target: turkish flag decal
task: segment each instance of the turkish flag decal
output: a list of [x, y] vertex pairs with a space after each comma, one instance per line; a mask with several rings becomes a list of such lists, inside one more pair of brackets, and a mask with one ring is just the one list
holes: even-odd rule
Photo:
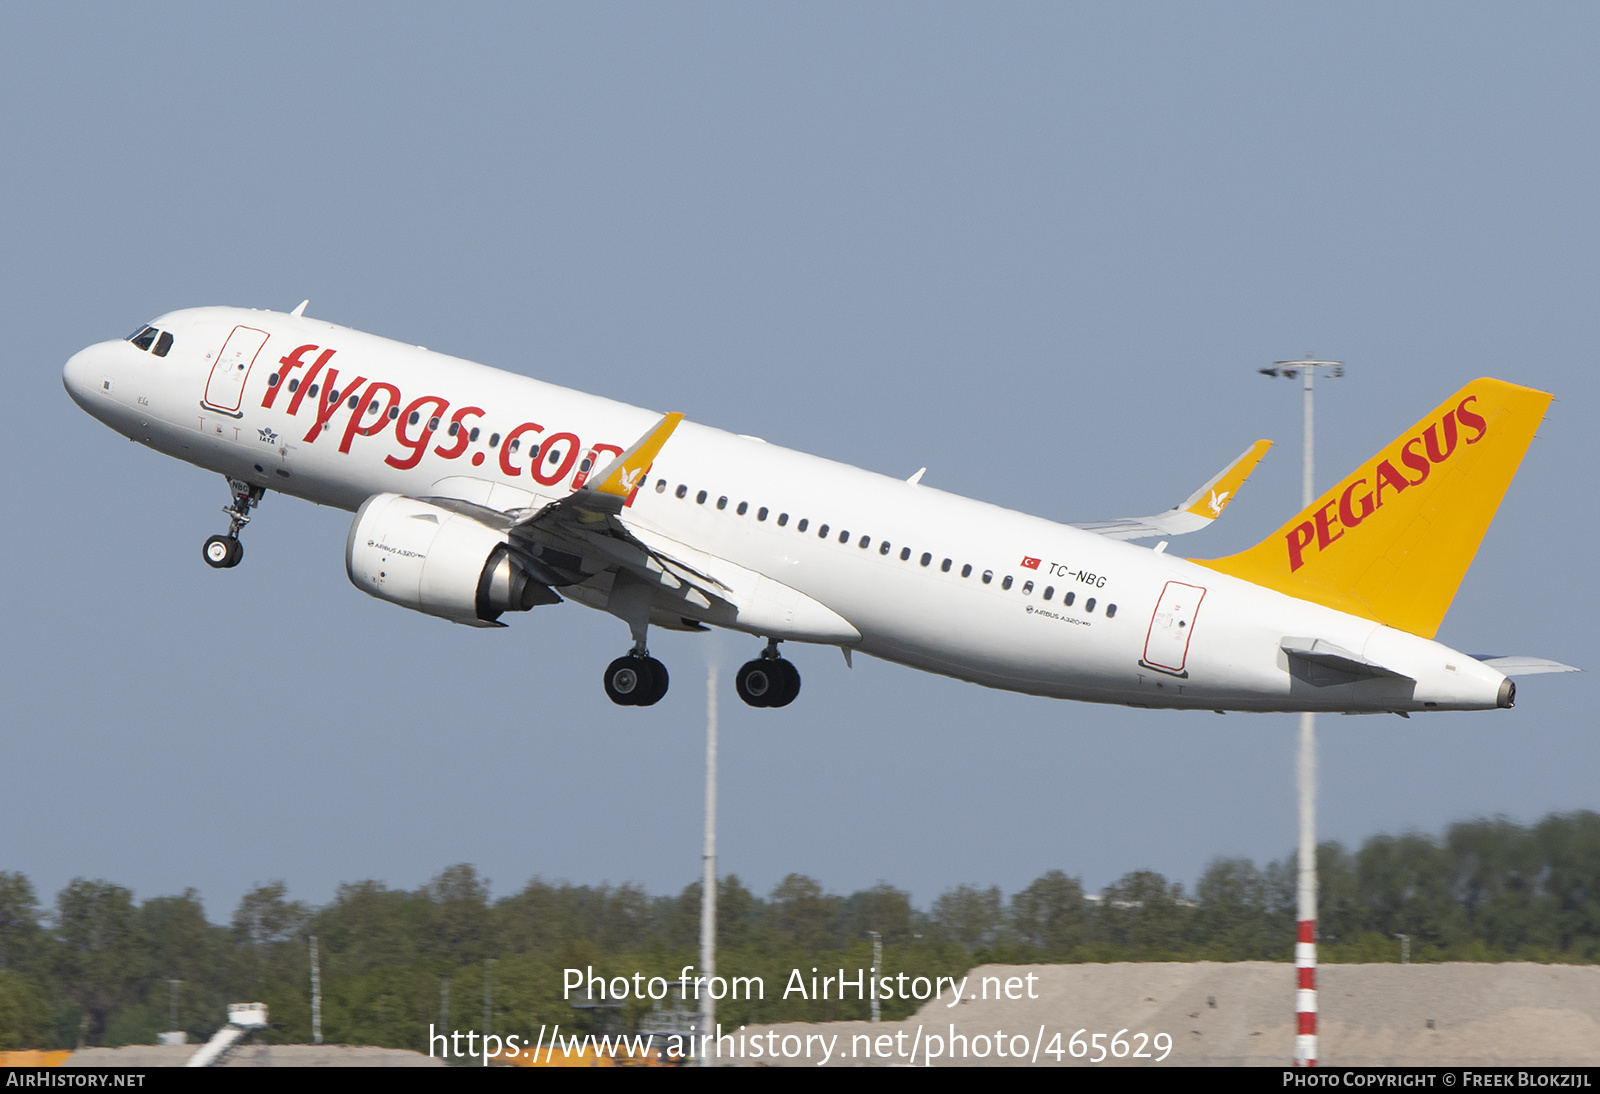
[[1040, 564], [1041, 559], [1033, 557], [1024, 557], [1021, 563], [1021, 567], [1033, 570], [1037, 570]]

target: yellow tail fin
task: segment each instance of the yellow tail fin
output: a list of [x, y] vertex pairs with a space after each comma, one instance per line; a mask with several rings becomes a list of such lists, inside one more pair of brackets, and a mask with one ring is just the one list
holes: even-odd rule
[[1430, 638], [1436, 632], [1539, 425], [1552, 395], [1488, 378], [1473, 380], [1267, 539], [1239, 554], [1197, 563], [1268, 588]]

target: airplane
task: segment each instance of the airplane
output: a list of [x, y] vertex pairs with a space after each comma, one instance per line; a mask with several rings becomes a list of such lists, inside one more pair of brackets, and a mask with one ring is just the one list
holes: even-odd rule
[[766, 643], [736, 674], [736, 693], [752, 708], [785, 707], [800, 693], [800, 673], [777, 649], [782, 642], [822, 644], [1000, 689], [1066, 699], [1154, 708], [1409, 714], [1512, 707], [1515, 675], [1577, 670], [1543, 658], [1468, 656], [1432, 640], [1552, 397], [1492, 378], [1471, 381], [1272, 535], [1232, 557], [1192, 561], [1164, 553], [1170, 538], [1206, 526], [1223, 513], [1271, 443], [1260, 440], [1177, 507], [1153, 516], [1068, 525], [925, 486], [921, 470], [904, 481], [692, 422], [306, 317], [306, 302], [287, 313], [222, 306], [174, 311], [70, 357], [62, 375], [68, 394], [89, 414], [128, 438], [226, 477], [229, 530], [205, 540], [204, 561], [220, 569], [239, 564], [242, 531], [268, 490], [355, 512], [344, 550], [349, 580], [372, 597], [460, 624], [500, 628], [503, 616], [571, 599], [626, 622], [633, 646], [605, 668], [604, 691], [619, 706], [652, 706], [668, 692], [669, 672], [647, 649], [648, 629], [735, 629]]

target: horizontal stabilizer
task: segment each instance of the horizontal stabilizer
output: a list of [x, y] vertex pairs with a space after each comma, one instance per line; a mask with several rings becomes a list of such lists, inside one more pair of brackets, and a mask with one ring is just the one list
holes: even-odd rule
[[1269, 440], [1259, 440], [1176, 507], [1155, 516], [1070, 524], [1071, 526], [1115, 539], [1124, 540], [1185, 534], [1207, 526], [1220, 515], [1272, 445]]
[[1356, 676], [1412, 679], [1408, 675], [1397, 672], [1325, 640], [1305, 637], [1285, 637], [1279, 646], [1290, 658], [1297, 658], [1315, 665]]
[[1583, 670], [1548, 659], [1518, 655], [1504, 656], [1483, 654], [1472, 656], [1481, 663], [1493, 668], [1507, 676], [1520, 676], [1553, 673], [1578, 672]]

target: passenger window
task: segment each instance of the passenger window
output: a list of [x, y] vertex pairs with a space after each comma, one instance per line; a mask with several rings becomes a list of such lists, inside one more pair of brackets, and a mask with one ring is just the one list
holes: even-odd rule
[[[477, 441], [481, 430], [477, 427], [473, 427], [468, 434], [469, 442], [474, 443]], [[391, 414], [391, 417], [397, 416], [397, 411]]]
[[159, 337], [152, 351], [155, 356], [160, 357], [166, 357], [174, 342], [173, 335], [169, 332], [162, 332]]
[[786, 526], [789, 518], [789, 514], [783, 513], [778, 516], [777, 522], [778, 526], [782, 527]]
[[[460, 423], [456, 421], [452, 421], [448, 430], [448, 436], [453, 437], [457, 436], [460, 431]], [[371, 405], [375, 408], [377, 404], [375, 402]]]
[[294, 378], [289, 381], [288, 390], [292, 393], [298, 389], [300, 382], [298, 378]]
[[986, 585], [991, 583], [993, 578], [993, 572], [989, 570], [985, 570], [982, 576], [982, 582]]
[[437, 430], [440, 423], [440, 419], [438, 416], [434, 416], [429, 419], [428, 428], [430, 431]]
[[797, 523], [797, 531], [804, 533], [808, 527], [808, 518], [801, 518]]
[[[388, 417], [391, 421], [399, 419], [400, 414], [400, 410], [398, 406], [392, 406], [388, 412]], [[477, 432], [476, 428], [473, 432], [474, 436], [471, 438], [475, 441]]]
[[1106, 619], [1114, 618], [1117, 610], [1117, 605], [1113, 604], [1108, 604], [1105, 611]]
[[819, 527], [819, 538], [826, 539], [829, 533], [829, 525], [825, 523]]
[[359, 395], [351, 395], [348, 401], [349, 409], [355, 409], [359, 401]]
[[748, 503], [741, 501], [736, 509], [737, 515], [744, 516], [748, 511]]
[[1090, 597], [1085, 603], [1085, 611], [1088, 613], [1093, 613], [1096, 602], [1095, 598]]
[[757, 512], [757, 517], [758, 521], [762, 522], [766, 521], [769, 513], [769, 510], [765, 507], [760, 507]]
[[1075, 601], [1075, 592], [1069, 591], [1065, 593], [1063, 600], [1064, 605], [1069, 607], [1072, 606]]
[[664, 492], [667, 484], [665, 480], [658, 479], [655, 486], [655, 491], [659, 494]]
[[144, 351], [149, 351], [158, 333], [157, 329], [152, 326], [147, 326], [131, 340], [138, 348]]
[[340, 395], [340, 390], [336, 389], [330, 389], [327, 394], [327, 403], [331, 406], [339, 401]]
[[942, 561], [941, 572], [948, 573], [951, 569], [952, 565], [952, 561], [950, 558], [946, 558]]
[[1013, 584], [1013, 576], [1007, 575], [1002, 582], [1002, 590], [1009, 590]]
[[972, 570], [972, 566], [969, 564], [964, 564], [960, 575], [964, 578], [970, 577]]
[[886, 556], [890, 553], [891, 545], [888, 541], [882, 541], [880, 544], [880, 555]]
[[903, 561], [909, 560], [911, 553], [910, 548], [902, 548], [900, 555], [900, 560]]
[[1055, 591], [1053, 586], [1047, 586], [1042, 595], [1043, 600], [1051, 600]]
[[858, 544], [858, 548], [865, 549], [870, 546], [870, 536], [862, 536]]
[[307, 395], [314, 400], [317, 398], [318, 394], [319, 385], [313, 382], [307, 389]]
[[[420, 421], [420, 412], [414, 411], [408, 416], [408, 425], [415, 426]], [[513, 442], [513, 450], [515, 450], [516, 442]]]
[[924, 567], [929, 566], [932, 560], [932, 554], [924, 552], [920, 559], [920, 565]]
[[848, 544], [850, 537], [850, 533], [847, 531], [841, 531], [839, 538], [839, 542], [842, 544]]
[[[512, 438], [508, 445], [508, 451], [515, 453], [519, 450], [521, 441], [520, 438]], [[413, 422], [416, 416], [417, 415], [413, 415]]]
[[702, 490], [697, 493], [696, 498], [697, 504], [704, 504], [708, 498], [708, 491]]
[[675, 496], [679, 499], [685, 498], [687, 494], [687, 486], [684, 484], [679, 484], [675, 491]]
[[1032, 580], [1028, 580], [1023, 584], [1021, 591], [1023, 595], [1030, 595], [1033, 589], [1034, 584]]
[[548, 451], [548, 463], [552, 464], [556, 463], [561, 453], [559, 448], [552, 447]]
[[492, 448], [497, 448], [500, 441], [500, 435], [496, 432], [491, 434], [489, 445]]
[[720, 496], [718, 500], [716, 506], [718, 510], [725, 510], [728, 503], [728, 498], [725, 496]]

